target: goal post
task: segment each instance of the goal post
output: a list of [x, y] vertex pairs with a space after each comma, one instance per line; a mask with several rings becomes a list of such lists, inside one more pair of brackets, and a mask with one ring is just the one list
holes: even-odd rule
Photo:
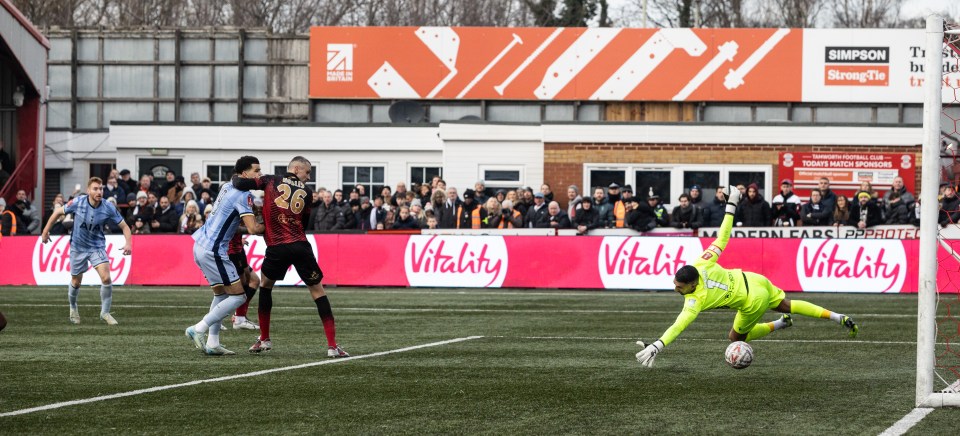
[[[950, 74], [952, 68], [944, 68], [944, 53], [950, 50], [957, 51], [958, 44], [951, 47], [960, 37], [960, 32], [953, 28], [947, 29], [942, 18], [932, 14], [926, 21], [925, 46], [925, 65], [922, 159], [922, 171], [920, 199], [920, 243], [919, 264], [916, 401], [917, 407], [960, 407], [960, 389], [957, 382], [957, 363], [951, 353], [938, 349], [938, 340], [941, 348], [959, 346], [956, 332], [938, 331], [938, 306], [946, 296], [940, 292], [942, 287], [956, 287], [951, 283], [938, 283], [938, 274], [941, 267], [940, 246], [947, 252], [945, 256], [960, 262], [960, 242], [957, 238], [957, 229], [941, 229], [938, 222], [940, 208], [938, 196], [941, 180], [954, 185], [956, 178], [945, 178], [941, 162], [942, 147], [946, 138], [942, 127], [956, 134], [958, 122], [946, 111], [947, 107], [955, 108], [959, 101], [957, 86], [948, 93], [943, 90], [945, 75]], [[940, 126], [944, 117], [954, 122], [954, 126]], [[943, 96], [950, 95], [953, 100], [944, 105]], [[956, 330], [956, 326], [948, 326], [949, 319], [941, 326]], [[960, 59], [951, 54], [951, 59]]]

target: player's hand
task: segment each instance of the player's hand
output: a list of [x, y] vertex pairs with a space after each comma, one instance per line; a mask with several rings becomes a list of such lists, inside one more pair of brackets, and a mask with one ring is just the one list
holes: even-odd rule
[[657, 355], [664, 347], [663, 341], [658, 340], [648, 345], [641, 341], [637, 341], [637, 344], [645, 348], [636, 354], [636, 358], [640, 364], [646, 367], [652, 367]]
[[132, 249], [130, 245], [129, 244], [125, 244], [123, 248], [121, 250], [125, 256], [127, 256], [131, 255], [132, 251]]
[[724, 189], [724, 193], [727, 198], [727, 204], [725, 210], [726, 213], [735, 213], [737, 205], [738, 205], [741, 199], [741, 194], [739, 190], [734, 186], [729, 186]]
[[44, 231], [41, 236], [42, 243], [46, 244], [47, 243], [51, 240], [50, 239], [49, 233], [45, 232]]

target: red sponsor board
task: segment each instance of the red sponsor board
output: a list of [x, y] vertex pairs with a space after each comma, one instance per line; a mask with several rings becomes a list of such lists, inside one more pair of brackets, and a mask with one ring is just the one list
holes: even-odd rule
[[[349, 286], [502, 287], [586, 289], [673, 289], [672, 276], [678, 268], [695, 260], [713, 239], [682, 237], [570, 237], [406, 235], [343, 235], [327, 234], [308, 237], [316, 251], [326, 284]], [[885, 293], [917, 293], [918, 240], [874, 239], [826, 239], [732, 238], [720, 261], [721, 266], [756, 272], [769, 278], [775, 285], [789, 291]], [[192, 238], [180, 235], [135, 235], [132, 256], [126, 257], [111, 248], [111, 264], [116, 284], [202, 286], [207, 285], [192, 258]], [[69, 272], [69, 248], [66, 238], [42, 245], [37, 237], [7, 237], [0, 241], [0, 264], [4, 265], [0, 285], [67, 284]], [[960, 263], [941, 247], [938, 283], [942, 292], [958, 292]], [[258, 273], [262, 265], [262, 239], [248, 236], [247, 255], [252, 268]], [[288, 285], [302, 284], [292, 270], [281, 283]], [[950, 241], [960, 249], [960, 241]]]
[[[816, 188], [821, 177], [830, 179], [832, 190], [838, 195], [844, 195], [850, 198], [859, 190], [860, 183], [864, 181], [870, 182], [874, 190], [882, 195], [889, 190], [894, 178], [900, 175], [904, 180], [904, 185], [909, 192], [915, 192], [916, 156], [911, 153], [857, 153], [835, 152], [781, 152], [779, 160], [779, 174], [781, 179], [791, 179], [794, 187], [794, 192], [801, 197], [809, 197], [810, 190]], [[780, 180], [778, 180], [774, 192], [779, 190]]]

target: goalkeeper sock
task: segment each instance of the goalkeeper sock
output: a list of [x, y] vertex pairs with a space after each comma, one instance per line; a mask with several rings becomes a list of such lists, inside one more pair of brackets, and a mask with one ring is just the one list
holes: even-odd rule
[[112, 284], [107, 284], [105, 285], [101, 285], [100, 289], [101, 305], [101, 316], [111, 313], [110, 312], [112, 304]]
[[328, 297], [325, 295], [314, 300], [324, 327], [324, 332], [326, 336], [329, 347], [335, 347], [337, 343], [335, 338], [336, 334], [335, 322], [330, 303]]
[[237, 309], [236, 316], [239, 318], [243, 318], [245, 319], [248, 312], [249, 304], [256, 291], [257, 290], [247, 285], [243, 286], [245, 293], [245, 300], [243, 304]]
[[776, 329], [773, 321], [767, 323], [760, 323], [754, 326], [749, 332], [746, 339], [747, 342], [761, 338], [767, 335]]
[[791, 304], [790, 313], [815, 318], [830, 319], [836, 322], [841, 322], [843, 315], [835, 313], [814, 304], [800, 300], [791, 300]]
[[76, 310], [78, 309], [78, 303], [79, 287], [73, 287], [71, 283], [68, 287], [68, 299], [71, 309]]
[[260, 340], [266, 340], [270, 338], [269, 329], [270, 331], [270, 314], [272, 307], [272, 288], [262, 287], [260, 289], [258, 312], [258, 319], [261, 329]]

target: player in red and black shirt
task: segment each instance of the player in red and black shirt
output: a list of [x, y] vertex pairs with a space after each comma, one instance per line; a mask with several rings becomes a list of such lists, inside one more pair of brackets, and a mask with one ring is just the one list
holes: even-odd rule
[[263, 264], [258, 311], [261, 333], [259, 338], [249, 351], [255, 354], [273, 348], [269, 333], [270, 313], [272, 306], [272, 288], [276, 281], [282, 280], [291, 266], [295, 267], [302, 281], [308, 286], [323, 324], [328, 344], [328, 357], [349, 357], [347, 353], [340, 348], [335, 339], [335, 323], [330, 304], [321, 282], [323, 275], [305, 234], [305, 224], [309, 219], [313, 191], [304, 182], [309, 181], [312, 165], [305, 157], [297, 156], [289, 163], [285, 176], [265, 175], [257, 179], [245, 179], [234, 182], [240, 184], [237, 189], [258, 189], [264, 191], [263, 219], [266, 228], [264, 233], [267, 247]]
[[240, 231], [245, 229], [240, 228], [230, 241], [228, 247], [228, 257], [235, 266], [241, 277], [241, 283], [245, 292], [246, 298], [243, 304], [237, 308], [233, 321], [233, 329], [238, 330], [259, 330], [259, 326], [249, 321], [246, 317], [250, 302], [260, 284], [260, 279], [252, 270], [247, 261], [247, 256], [245, 252], [243, 237]]

